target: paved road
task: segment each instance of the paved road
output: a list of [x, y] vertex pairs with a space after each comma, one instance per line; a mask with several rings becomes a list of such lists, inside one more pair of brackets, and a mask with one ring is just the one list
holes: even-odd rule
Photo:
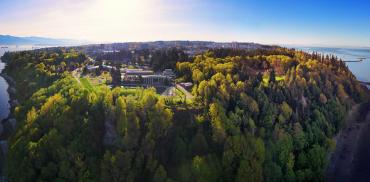
[[166, 88], [166, 90], [160, 95], [165, 96], [174, 96], [175, 94], [175, 89], [177, 88], [173, 87], [170, 87]]
[[80, 75], [80, 73], [78, 68], [72, 71], [72, 75], [76, 80], [79, 84], [81, 84], [80, 79], [79, 81]]
[[187, 99], [192, 99], [195, 97], [193, 95], [180, 85], [178, 84], [176, 84], [176, 88], [177, 88], [185, 94]]

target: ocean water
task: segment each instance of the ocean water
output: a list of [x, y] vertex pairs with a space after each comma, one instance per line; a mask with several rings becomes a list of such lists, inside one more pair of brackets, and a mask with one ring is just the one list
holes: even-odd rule
[[[4, 78], [0, 76], [0, 121], [4, 119], [8, 116], [9, 112], [9, 108], [10, 106], [8, 102], [9, 100], [9, 96], [7, 92], [8, 85]], [[4, 63], [0, 62], [0, 70], [1, 72], [4, 68]], [[1, 52], [0, 54], [1, 56]]]
[[[356, 77], [359, 81], [368, 82], [370, 82], [370, 48], [337, 48], [317, 47], [296, 47], [296, 49], [302, 50], [306, 52], [316, 52], [324, 54], [330, 54], [335, 55], [339, 58], [340, 58], [344, 61], [358, 61], [360, 58], [364, 61], [358, 62], [346, 62], [346, 64], [350, 70]], [[370, 86], [366, 86], [369, 88], [370, 90]]]

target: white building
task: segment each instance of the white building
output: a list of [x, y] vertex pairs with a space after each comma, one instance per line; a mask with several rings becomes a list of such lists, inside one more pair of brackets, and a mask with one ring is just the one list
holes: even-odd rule
[[142, 77], [143, 83], [146, 85], [164, 85], [166, 81], [168, 78], [168, 77], [161, 75], [145, 75], [143, 76]]
[[148, 86], [157, 85], [163, 85], [167, 83], [167, 81], [171, 80], [172, 76], [174, 76], [174, 75], [171, 69], [165, 70], [162, 75], [160, 74], [155, 74], [152, 70], [134, 69], [121, 69], [121, 79], [123, 82], [135, 84], [143, 84]]
[[102, 65], [103, 69], [104, 69], [109, 71], [113, 69], [113, 67], [108, 65]]
[[153, 75], [154, 73], [154, 72], [150, 70], [136, 69], [130, 69], [124, 68], [126, 69], [121, 70], [121, 80], [124, 81], [132, 82], [136, 81], [140, 81], [140, 78], [145, 75]]
[[90, 71], [95, 70], [99, 68], [99, 66], [88, 65], [86, 68], [88, 68], [86, 69]]
[[171, 79], [175, 78], [175, 75], [172, 69], [165, 69], [162, 73], [163, 75]]

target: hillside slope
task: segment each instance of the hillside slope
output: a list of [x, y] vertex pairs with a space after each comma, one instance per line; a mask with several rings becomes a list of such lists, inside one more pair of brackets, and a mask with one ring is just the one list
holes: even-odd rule
[[157, 95], [153, 89], [138, 89], [135, 93], [119, 87], [113, 89], [103, 86], [96, 87], [92, 91], [85, 88], [74, 79], [70, 71], [82, 66], [88, 61], [85, 55], [72, 49], [57, 48], [4, 54], [3, 59], [8, 63], [5, 72], [15, 79], [20, 105], [14, 109], [13, 113], [19, 124], [17, 131], [11, 138], [6, 172], [11, 181], [222, 181], [323, 181], [327, 164], [327, 154], [335, 148], [334, 136], [345, 126], [345, 119], [351, 107], [368, 100], [367, 91], [358, 82], [342, 61], [332, 56], [313, 54], [282, 48], [270, 50], [236, 51], [232, 50], [212, 50], [197, 56], [190, 62], [177, 63], [178, 81], [188, 81], [194, 84], [192, 91], [195, 102], [191, 105], [177, 105], [168, 98]]

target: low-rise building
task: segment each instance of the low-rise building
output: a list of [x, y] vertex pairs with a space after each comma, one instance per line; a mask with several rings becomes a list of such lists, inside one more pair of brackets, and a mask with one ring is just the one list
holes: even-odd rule
[[102, 67], [104, 70], [111, 71], [114, 67], [107, 65], [102, 65]]
[[191, 90], [192, 86], [193, 88], [193, 83], [189, 82], [183, 82], [178, 84], [180, 85], [187, 90]]
[[124, 84], [133, 84], [149, 86], [154, 86], [165, 85], [170, 84], [171, 81], [174, 76], [174, 75], [171, 69], [166, 70], [161, 74], [157, 74], [152, 71], [153, 70], [135, 69], [121, 69], [121, 79]]
[[166, 69], [162, 72], [163, 76], [165, 76], [171, 79], [175, 78], [175, 75], [172, 69]]
[[85, 68], [88, 68], [86, 69], [90, 71], [95, 70], [99, 68], [99, 66], [89, 65]]
[[161, 75], [144, 75], [143, 77], [142, 75], [142, 80], [143, 84], [148, 85], [165, 85], [167, 80], [168, 80], [168, 77]]
[[121, 80], [124, 82], [136, 82], [140, 81], [141, 77], [147, 75], [153, 75], [154, 73], [154, 72], [150, 70], [136, 69], [123, 69], [121, 73]]

